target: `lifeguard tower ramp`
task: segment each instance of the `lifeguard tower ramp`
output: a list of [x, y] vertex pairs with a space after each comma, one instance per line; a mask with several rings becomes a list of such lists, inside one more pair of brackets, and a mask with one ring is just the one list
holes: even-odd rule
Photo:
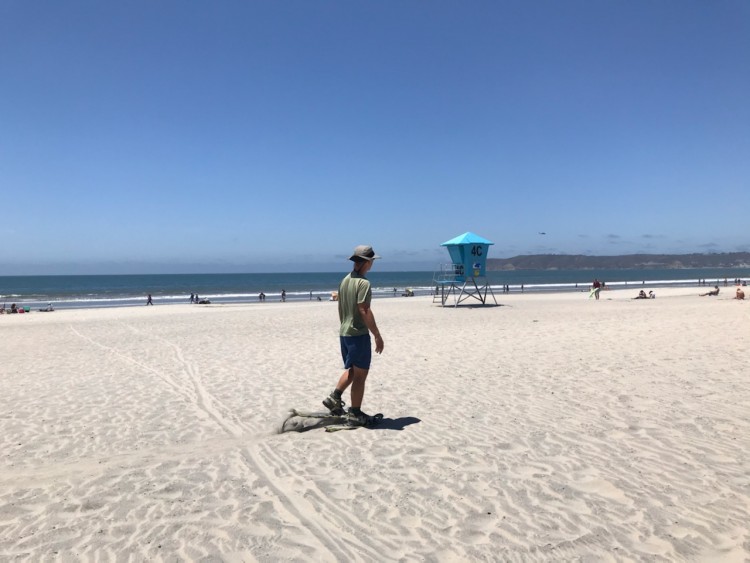
[[433, 302], [440, 302], [443, 307], [452, 299], [452, 303], [455, 308], [463, 301], [470, 299], [478, 300], [483, 305], [487, 304], [488, 293], [497, 306], [496, 298], [486, 277], [486, 262], [489, 246], [495, 244], [471, 232], [467, 232], [441, 244], [447, 248], [451, 259], [451, 263], [441, 265], [440, 271], [435, 273], [433, 282], [436, 287], [436, 292], [433, 298]]

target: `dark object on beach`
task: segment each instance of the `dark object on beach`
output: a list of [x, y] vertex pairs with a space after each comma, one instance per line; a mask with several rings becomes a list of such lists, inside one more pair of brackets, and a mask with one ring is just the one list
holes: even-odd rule
[[198, 304], [209, 304], [211, 303], [210, 300], [206, 299], [200, 299], [202, 300], [198, 301]]
[[290, 409], [289, 413], [282, 423], [279, 429], [279, 433], [290, 432], [288, 431], [301, 432], [318, 428], [325, 428], [325, 432], [334, 432], [340, 430], [350, 430], [362, 427], [372, 428], [378, 425], [384, 418], [382, 413], [370, 416], [368, 414], [366, 419], [361, 421], [355, 420], [347, 414], [334, 414], [328, 411], [322, 412], [313, 412], [294, 409]]

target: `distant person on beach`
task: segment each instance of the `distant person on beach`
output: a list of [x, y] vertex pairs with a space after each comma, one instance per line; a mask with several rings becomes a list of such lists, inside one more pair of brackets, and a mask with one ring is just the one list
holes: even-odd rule
[[147, 301], [146, 305], [152, 305], [153, 307], [152, 295], [150, 294], [149, 293], [147, 297]]
[[650, 297], [648, 296], [647, 296], [644, 290], [640, 290], [638, 296], [632, 299], [647, 299]]
[[190, 302], [191, 304], [195, 302], [194, 301], [195, 297], [193, 293], [191, 293], [190, 296]]
[[265, 302], [266, 297], [264, 293], [262, 292], [260, 292], [258, 296], [260, 302]]
[[737, 287], [736, 292], [735, 299], [742, 300], [744, 300], [745, 296], [745, 294], [743, 290], [739, 287]]
[[715, 285], [713, 290], [706, 293], [700, 294], [700, 296], [718, 296], [720, 290], [719, 289], [718, 285]]
[[375, 352], [381, 354], [384, 348], [384, 343], [370, 306], [372, 297], [371, 283], [365, 277], [372, 267], [375, 259], [381, 258], [373, 252], [372, 246], [360, 245], [355, 248], [353, 253], [349, 259], [354, 263], [353, 270], [341, 281], [337, 295], [340, 326], [340, 347], [345, 369], [331, 394], [323, 400], [323, 404], [334, 414], [343, 415], [345, 412], [342, 394], [351, 384], [351, 405], [346, 416], [350, 425], [366, 425], [372, 418], [361, 410], [365, 389], [365, 384], [370, 368], [372, 352], [370, 333], [375, 337]]
[[594, 296], [596, 300], [599, 300], [599, 295], [601, 288], [601, 282], [599, 282], [599, 280], [595, 278], [592, 285], [592, 289]]
[[284, 302], [286, 301], [286, 291], [283, 289], [282, 288], [281, 295], [281, 301]]

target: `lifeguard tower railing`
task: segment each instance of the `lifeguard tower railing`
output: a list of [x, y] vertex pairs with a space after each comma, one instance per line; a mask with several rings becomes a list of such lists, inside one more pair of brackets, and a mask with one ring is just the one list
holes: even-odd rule
[[463, 301], [471, 298], [479, 301], [485, 306], [488, 292], [492, 297], [493, 301], [498, 305], [493, 291], [485, 276], [473, 276], [471, 271], [467, 277], [464, 264], [440, 264], [440, 270], [434, 273], [433, 280], [435, 287], [435, 292], [433, 296], [433, 303], [440, 302], [442, 306], [446, 306], [446, 302], [452, 298], [452, 304], [455, 308]]

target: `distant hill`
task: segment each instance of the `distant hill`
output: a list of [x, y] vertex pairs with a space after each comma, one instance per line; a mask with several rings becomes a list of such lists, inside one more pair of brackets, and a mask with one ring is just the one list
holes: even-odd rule
[[666, 254], [640, 254], [613, 256], [559, 255], [555, 254], [523, 255], [505, 259], [487, 258], [487, 270], [491, 271], [535, 269], [540, 270], [637, 269], [676, 269], [699, 268], [750, 268], [750, 252], [738, 252], [736, 253], [696, 254], [670, 255]]

